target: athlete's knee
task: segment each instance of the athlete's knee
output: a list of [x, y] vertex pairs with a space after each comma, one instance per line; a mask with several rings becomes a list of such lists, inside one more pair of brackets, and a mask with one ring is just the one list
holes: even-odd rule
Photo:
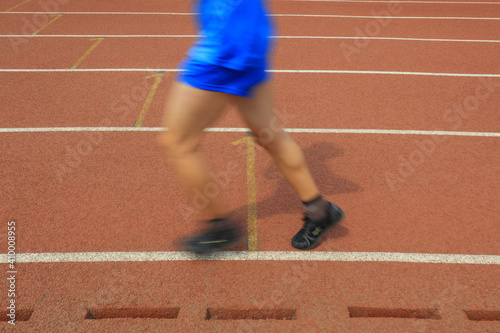
[[278, 151], [280, 147], [283, 143], [289, 139], [289, 135], [282, 130], [284, 129], [276, 129], [274, 130], [270, 128], [265, 128], [257, 132], [254, 132], [253, 135], [257, 143], [264, 148], [269, 151]]
[[197, 146], [198, 141], [196, 139], [185, 136], [180, 135], [169, 131], [165, 131], [160, 134], [157, 139], [160, 147], [165, 150], [168, 155], [173, 158], [178, 157], [191, 152], [195, 151]]
[[174, 144], [173, 140], [169, 132], [162, 132], [157, 138], [157, 142], [161, 149], [162, 149], [166, 152], [169, 153], [172, 148]]

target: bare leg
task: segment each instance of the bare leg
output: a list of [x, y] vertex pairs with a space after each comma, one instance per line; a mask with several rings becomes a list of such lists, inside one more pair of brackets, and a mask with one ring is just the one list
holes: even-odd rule
[[251, 130], [257, 142], [269, 152], [279, 169], [297, 193], [301, 201], [309, 201], [319, 196], [319, 191], [314, 181], [306, 164], [302, 150], [282, 128], [273, 110], [273, 101], [271, 87], [271, 83], [267, 82], [256, 87], [255, 95], [252, 99], [246, 98], [234, 97], [233, 100], [237, 105], [244, 119]]
[[206, 185], [211, 181], [208, 168], [203, 157], [197, 148], [202, 131], [222, 112], [229, 96], [223, 93], [201, 90], [179, 82], [175, 82], [168, 100], [164, 116], [164, 126], [169, 129], [160, 135], [158, 139], [160, 145], [164, 150], [181, 181], [188, 190], [188, 194], [197, 208], [204, 212], [208, 219], [222, 218], [226, 213], [220, 204], [218, 197], [205, 192]]
[[341, 209], [322, 198], [306, 164], [303, 154], [300, 148], [282, 128], [273, 112], [272, 94], [269, 82], [256, 87], [256, 93], [253, 99], [234, 98], [234, 99], [258, 143], [270, 153], [279, 169], [295, 190], [301, 200], [305, 205], [307, 215], [304, 219], [304, 227], [292, 238], [291, 243], [296, 249], [307, 250], [313, 248], [319, 243], [321, 236], [326, 229], [333, 226], [343, 218], [344, 214]]

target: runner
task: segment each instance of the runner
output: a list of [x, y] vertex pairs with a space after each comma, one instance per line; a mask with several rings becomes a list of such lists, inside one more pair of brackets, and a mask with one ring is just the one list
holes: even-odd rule
[[[273, 102], [270, 76], [266, 71], [269, 65], [273, 27], [264, 0], [201, 0], [196, 3], [201, 38], [193, 45], [181, 66], [182, 71], [174, 84], [165, 110], [164, 125], [169, 129], [160, 135], [159, 140], [177, 174], [191, 196], [202, 194], [205, 187], [212, 180], [202, 155], [197, 148], [202, 131], [219, 116], [228, 103], [236, 105], [258, 143], [268, 151], [279, 169], [294, 189], [305, 206], [304, 226], [290, 241], [296, 249], [307, 250], [316, 246], [325, 230], [340, 221], [344, 214], [342, 210], [322, 197], [306, 165], [303, 153], [299, 147], [277, 122], [273, 109]], [[208, 219], [206, 231], [184, 241], [187, 249], [196, 253], [203, 254], [229, 247], [238, 242], [242, 235], [236, 223], [230, 220], [220, 201], [220, 197], [206, 197], [207, 203], [204, 219]]]

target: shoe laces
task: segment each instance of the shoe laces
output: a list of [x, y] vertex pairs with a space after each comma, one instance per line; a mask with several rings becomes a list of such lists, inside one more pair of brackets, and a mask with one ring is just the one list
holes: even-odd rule
[[307, 214], [308, 213], [304, 213], [304, 215], [303, 219], [304, 225], [303, 230], [306, 232], [311, 233], [317, 225], [313, 221]]

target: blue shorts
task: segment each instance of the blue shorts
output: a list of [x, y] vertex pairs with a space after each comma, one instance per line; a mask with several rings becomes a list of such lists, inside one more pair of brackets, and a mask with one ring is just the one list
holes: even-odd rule
[[244, 70], [236, 70], [201, 62], [189, 58], [184, 60], [180, 67], [182, 71], [177, 77], [177, 80], [184, 83], [199, 89], [213, 91], [217, 91], [244, 97], [252, 97], [253, 93], [253, 88], [260, 83], [268, 79], [269, 75], [264, 67], [259, 67], [247, 68]]

